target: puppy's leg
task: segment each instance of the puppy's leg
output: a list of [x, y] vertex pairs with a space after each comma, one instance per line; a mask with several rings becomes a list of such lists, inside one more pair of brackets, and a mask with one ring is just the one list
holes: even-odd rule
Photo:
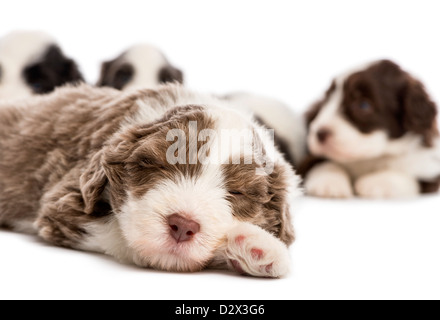
[[349, 175], [343, 168], [336, 164], [331, 162], [325, 162], [314, 167], [307, 175], [305, 179], [305, 190], [308, 195], [326, 198], [348, 198], [353, 197], [353, 190], [351, 180]]
[[355, 183], [355, 191], [359, 196], [367, 198], [393, 198], [416, 197], [420, 192], [420, 185], [416, 179], [401, 172], [386, 170], [362, 176]]
[[240, 222], [229, 232], [223, 245], [217, 252], [215, 263], [217, 267], [221, 265], [229, 269], [234, 270], [241, 274], [246, 274], [259, 277], [273, 277], [273, 278], [285, 276], [289, 270], [290, 260], [288, 250], [285, 244], [275, 237], [259, 227], [249, 223]]

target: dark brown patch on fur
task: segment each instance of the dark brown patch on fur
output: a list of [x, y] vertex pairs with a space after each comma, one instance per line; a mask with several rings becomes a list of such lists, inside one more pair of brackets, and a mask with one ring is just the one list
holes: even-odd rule
[[[234, 192], [230, 197], [233, 213], [239, 220], [253, 223], [261, 227], [281, 239], [285, 244], [291, 244], [294, 240], [294, 234], [289, 210], [289, 206], [287, 196], [287, 185], [285, 168], [279, 165], [275, 165], [274, 170], [270, 175], [257, 175], [256, 170], [259, 166], [256, 164], [244, 164], [243, 158], [240, 164], [229, 164], [223, 165], [223, 171], [225, 175], [226, 186], [228, 190]], [[239, 191], [242, 194], [234, 194]]]
[[121, 55], [114, 59], [103, 63], [101, 67], [101, 72], [100, 77], [97, 83], [97, 86], [111, 87], [116, 89], [121, 90], [126, 86], [133, 77], [135, 73], [133, 66], [125, 60], [126, 51], [121, 54]]
[[[345, 116], [363, 133], [368, 133], [380, 129], [387, 131], [391, 139], [401, 138], [407, 131], [423, 136], [425, 146], [432, 146], [432, 139], [439, 134], [436, 125], [437, 108], [428, 95], [422, 83], [415, 79], [393, 62], [387, 60], [383, 60], [360, 72], [355, 73], [348, 78], [344, 84], [344, 94], [342, 108]], [[366, 105], [370, 106], [367, 108], [361, 108]]]
[[426, 181], [419, 181], [420, 189], [421, 187], [421, 192], [422, 194], [426, 194], [437, 193], [440, 189], [440, 175], [438, 178], [428, 182]]
[[1, 225], [0, 223], [0, 229], [9, 230], [13, 230], [12, 226], [10, 226], [10, 225], [6, 223], [2, 223]]
[[303, 178], [304, 183], [304, 179], [309, 171], [315, 166], [327, 160], [324, 158], [318, 157], [308, 154], [301, 163], [298, 167], [296, 172]]
[[41, 94], [52, 92], [57, 87], [70, 83], [76, 83], [84, 81], [84, 79], [76, 63], [72, 59], [66, 58], [59, 47], [55, 45], [51, 45], [47, 50], [40, 61], [25, 68], [23, 72], [23, 77], [34, 93]]
[[163, 83], [176, 82], [183, 84], [184, 79], [183, 78], [183, 72], [180, 70], [170, 65], [169, 65], [162, 67], [161, 70], [160, 69], [158, 76], [159, 83]]

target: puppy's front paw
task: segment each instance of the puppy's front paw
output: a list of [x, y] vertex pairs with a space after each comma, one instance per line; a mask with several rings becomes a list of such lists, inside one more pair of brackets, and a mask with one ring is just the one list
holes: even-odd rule
[[290, 261], [287, 247], [278, 239], [264, 230], [254, 225], [246, 223], [241, 223], [229, 233], [227, 247], [225, 251], [228, 266], [241, 274], [246, 274], [259, 277], [270, 277], [275, 278], [284, 276], [288, 273]]
[[307, 194], [315, 197], [332, 198], [349, 198], [353, 197], [353, 191], [350, 177], [348, 175], [342, 168], [330, 162], [326, 162], [317, 166], [310, 171], [305, 180], [305, 189]]
[[413, 178], [399, 172], [387, 171], [383, 171], [363, 176], [355, 182], [355, 188], [356, 192], [360, 197], [369, 198], [403, 198], [414, 197], [418, 195], [420, 191], [420, 187], [417, 181]]

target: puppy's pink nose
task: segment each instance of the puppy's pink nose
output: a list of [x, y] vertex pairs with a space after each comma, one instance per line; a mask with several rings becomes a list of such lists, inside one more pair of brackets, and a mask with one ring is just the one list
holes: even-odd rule
[[200, 225], [196, 222], [192, 220], [187, 219], [178, 214], [173, 214], [168, 217], [168, 223], [170, 227], [170, 233], [177, 243], [186, 241], [191, 240], [194, 235], [200, 231]]
[[317, 136], [318, 140], [321, 144], [324, 144], [329, 138], [332, 134], [332, 133], [329, 129], [325, 128], [322, 129], [321, 129], [317, 132]]

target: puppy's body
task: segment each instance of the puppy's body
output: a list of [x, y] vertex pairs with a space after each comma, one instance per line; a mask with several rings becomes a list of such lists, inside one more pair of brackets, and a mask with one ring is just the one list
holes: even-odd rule
[[[2, 106], [0, 112], [0, 225], [20, 231], [36, 233], [46, 240], [57, 245], [106, 253], [122, 261], [166, 270], [195, 271], [207, 266], [226, 267], [258, 276], [283, 276], [288, 270], [288, 257], [285, 245], [291, 243], [293, 238], [288, 208], [290, 196], [296, 194], [298, 181], [279, 153], [275, 152], [273, 171], [265, 175], [255, 174], [262, 164], [194, 163], [170, 164], [166, 155], [174, 140], [167, 140], [168, 133], [176, 129], [191, 135], [211, 129], [215, 132], [225, 129], [258, 129], [257, 125], [239, 115], [222, 102], [211, 97], [198, 95], [175, 86], [168, 86], [155, 91], [148, 90], [124, 94], [112, 89], [98, 89], [83, 85], [77, 88], [63, 88], [46, 97], [38, 97], [21, 106]], [[250, 156], [233, 149], [222, 155], [230, 160]], [[266, 149], [269, 145], [270, 138], [258, 133], [256, 141]], [[190, 236], [174, 233], [179, 226], [192, 231]], [[213, 139], [209, 155], [221, 154]], [[184, 223], [172, 222], [173, 216], [178, 216]], [[184, 160], [191, 159], [189, 151]]]
[[0, 99], [8, 99], [23, 98], [37, 94], [43, 94], [51, 92], [57, 87], [69, 83], [80, 82], [84, 80], [75, 62], [71, 59], [66, 57], [54, 39], [49, 35], [42, 32], [18, 31], [11, 33], [0, 39]]
[[391, 61], [380, 61], [355, 70], [336, 78], [323, 100], [317, 103], [308, 113], [309, 130], [308, 141], [309, 150], [313, 156], [321, 157], [324, 162], [313, 167], [307, 174], [305, 185], [307, 192], [312, 195], [327, 197], [350, 197], [354, 195], [371, 198], [396, 197], [411, 197], [424, 192], [433, 192], [437, 190], [440, 174], [440, 142], [436, 121], [437, 109], [420, 83]]
[[420, 146], [420, 140], [409, 135], [404, 141], [401, 152], [395, 155], [389, 155], [372, 159], [347, 163], [331, 162], [325, 161], [314, 166], [307, 174], [305, 181], [305, 188], [310, 195], [334, 198], [348, 198], [356, 195], [367, 198], [391, 198], [412, 197], [422, 193], [437, 193], [440, 180], [440, 144], [437, 139], [435, 147], [431, 148]]

